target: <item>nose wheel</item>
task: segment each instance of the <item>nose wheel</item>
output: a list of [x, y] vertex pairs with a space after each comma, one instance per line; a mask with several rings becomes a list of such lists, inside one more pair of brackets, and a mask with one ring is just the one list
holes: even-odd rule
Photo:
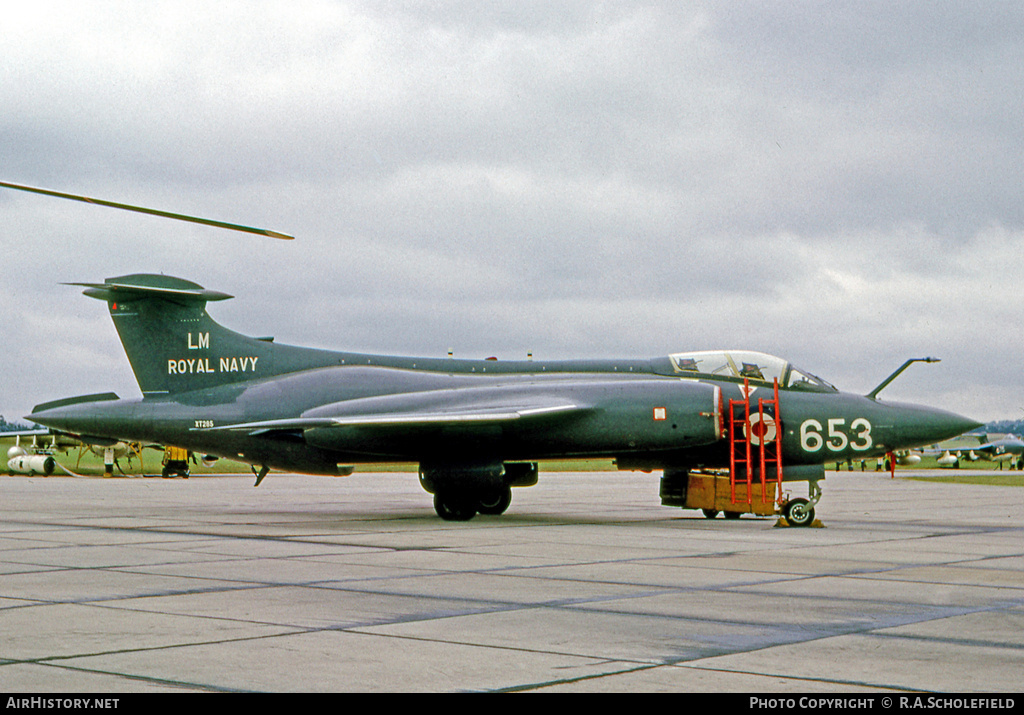
[[810, 526], [814, 522], [815, 514], [815, 506], [822, 496], [822, 491], [817, 481], [809, 481], [809, 493], [810, 499], [796, 498], [787, 500], [782, 507], [782, 515], [791, 526], [798, 527]]
[[808, 526], [813, 522], [815, 513], [814, 508], [807, 499], [801, 498], [797, 498], [787, 501], [782, 510], [782, 515], [791, 526]]

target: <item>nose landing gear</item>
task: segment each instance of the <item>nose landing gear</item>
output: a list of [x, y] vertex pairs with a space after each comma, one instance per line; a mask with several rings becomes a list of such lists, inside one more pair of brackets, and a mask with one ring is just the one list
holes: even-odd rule
[[781, 512], [783, 517], [790, 526], [799, 527], [805, 527], [813, 524], [815, 515], [814, 507], [823, 495], [818, 481], [809, 481], [809, 493], [810, 499], [798, 498], [788, 499], [782, 506]]

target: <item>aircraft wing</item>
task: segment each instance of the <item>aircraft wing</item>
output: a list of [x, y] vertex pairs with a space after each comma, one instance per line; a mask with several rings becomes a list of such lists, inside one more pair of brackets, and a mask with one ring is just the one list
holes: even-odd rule
[[318, 414], [294, 418], [259, 421], [210, 428], [206, 430], [244, 431], [253, 436], [283, 431], [338, 427], [406, 427], [485, 424], [507, 422], [584, 411], [588, 407], [566, 401], [538, 400], [526, 403], [503, 405], [496, 404], [454, 405], [447, 409], [437, 406], [425, 407], [417, 409], [399, 409], [387, 411], [368, 410], [364, 412], [354, 412], [349, 404], [342, 414], [321, 414], [325, 408], [317, 409]]
[[48, 428], [38, 428], [36, 429], [16, 430], [0, 431], [0, 438], [7, 437], [40, 436], [48, 436], [55, 433]]

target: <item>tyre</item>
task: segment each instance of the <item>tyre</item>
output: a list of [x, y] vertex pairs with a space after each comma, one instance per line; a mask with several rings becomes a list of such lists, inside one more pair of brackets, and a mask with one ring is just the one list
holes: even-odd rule
[[473, 518], [477, 512], [477, 506], [474, 500], [461, 495], [446, 495], [438, 492], [434, 497], [434, 508], [439, 517], [447, 521], [467, 521]]
[[815, 513], [808, 500], [801, 498], [797, 498], [788, 501], [783, 508], [783, 516], [790, 525], [799, 527], [808, 526], [813, 522]]
[[512, 497], [510, 487], [505, 487], [486, 493], [480, 497], [478, 501], [477, 510], [480, 514], [487, 515], [500, 515], [504, 513], [510, 505]]

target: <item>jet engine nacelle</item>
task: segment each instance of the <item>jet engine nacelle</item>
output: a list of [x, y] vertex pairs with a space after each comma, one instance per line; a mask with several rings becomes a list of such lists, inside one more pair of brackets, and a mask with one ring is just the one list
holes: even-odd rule
[[48, 476], [54, 472], [56, 465], [54, 458], [48, 455], [38, 455], [22, 454], [8, 460], [8, 470], [13, 473], [26, 474], [30, 475], [37, 474]]

